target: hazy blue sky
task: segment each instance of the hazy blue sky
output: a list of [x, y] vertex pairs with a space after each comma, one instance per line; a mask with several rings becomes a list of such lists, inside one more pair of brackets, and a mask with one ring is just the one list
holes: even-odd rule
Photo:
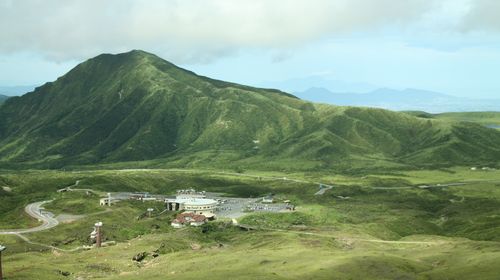
[[500, 1], [496, 0], [250, 0], [246, 1], [230, 0], [188, 0], [154, 1], [112, 0], [106, 1], [0, 0], [0, 86], [39, 84], [54, 80], [81, 61], [104, 52], [114, 53], [137, 49], [144, 49], [201, 74], [221, 79], [253, 85], [278, 86], [287, 90], [314, 85], [329, 84], [332, 90], [365, 90], [378, 87], [407, 88], [419, 88], [467, 97], [500, 98]]

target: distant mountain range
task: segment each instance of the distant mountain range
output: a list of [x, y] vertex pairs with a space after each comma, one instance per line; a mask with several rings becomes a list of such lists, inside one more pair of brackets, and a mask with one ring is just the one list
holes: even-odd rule
[[0, 107], [0, 168], [14, 168], [27, 166], [55, 168], [82, 165], [109, 164], [133, 167], [141, 166], [156, 167], [193, 167], [202, 166], [222, 168], [239, 167], [262, 170], [316, 170], [323, 169], [350, 172], [375, 168], [392, 169], [453, 165], [497, 163], [500, 156], [500, 132], [478, 124], [417, 117], [406, 113], [370, 108], [343, 107], [311, 103], [279, 90], [256, 88], [204, 77], [170, 63], [152, 54], [140, 50], [116, 55], [103, 54], [80, 64], [63, 76], [19, 97], [12, 97]]
[[314, 86], [315, 87], [329, 89], [335, 89], [336, 92], [368, 92], [376, 89], [381, 87], [372, 84], [357, 82], [350, 82], [328, 78], [320, 74], [316, 75], [312, 75], [299, 78], [295, 78], [279, 81], [270, 81], [259, 84], [259, 86], [269, 88], [276, 88], [282, 90], [286, 92], [300, 92], [305, 91], [309, 89]]
[[457, 97], [435, 92], [416, 89], [395, 90], [393, 89], [383, 88], [364, 93], [343, 93], [333, 92], [327, 89], [320, 87], [312, 87], [305, 91], [293, 93], [302, 99], [315, 102], [347, 106], [361, 106], [381, 108], [399, 111], [406, 111], [411, 110], [424, 111], [432, 113], [453, 112], [478, 111], [500, 111], [500, 99], [496, 100], [480, 99], [469, 99]]
[[33, 91], [36, 86], [32, 85], [28, 86], [0, 86], [0, 95], [11, 96], [17, 96], [22, 95], [28, 92]]

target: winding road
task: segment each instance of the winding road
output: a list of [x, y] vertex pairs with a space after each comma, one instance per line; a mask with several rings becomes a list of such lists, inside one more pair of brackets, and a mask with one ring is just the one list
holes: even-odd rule
[[79, 250], [84, 247], [79, 247], [72, 249], [63, 249], [53, 246], [31, 241], [30, 239], [21, 234], [36, 232], [46, 230], [55, 227], [60, 223], [53, 217], [53, 214], [44, 210], [42, 205], [51, 201], [42, 201], [29, 204], [25, 207], [25, 212], [30, 216], [42, 222], [42, 225], [36, 227], [25, 229], [0, 230], [0, 235], [14, 235], [26, 242], [30, 244], [64, 252], [74, 252]]
[[43, 209], [42, 205], [51, 201], [40, 201], [42, 202], [37, 202], [29, 204], [25, 207], [25, 212], [30, 216], [42, 222], [42, 224], [36, 227], [24, 229], [0, 230], [0, 235], [17, 235], [25, 233], [29, 233], [41, 231], [49, 229], [55, 227], [60, 223], [53, 217], [53, 214], [44, 210]]

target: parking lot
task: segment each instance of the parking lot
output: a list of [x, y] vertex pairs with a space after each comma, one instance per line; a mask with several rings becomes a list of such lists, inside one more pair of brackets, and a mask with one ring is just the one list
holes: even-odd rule
[[286, 211], [288, 205], [283, 203], [261, 203], [262, 198], [232, 198], [220, 196], [220, 194], [212, 193], [206, 195], [207, 197], [220, 201], [220, 203], [217, 207], [216, 212], [217, 217], [232, 218], [238, 218], [250, 212], [279, 212]]

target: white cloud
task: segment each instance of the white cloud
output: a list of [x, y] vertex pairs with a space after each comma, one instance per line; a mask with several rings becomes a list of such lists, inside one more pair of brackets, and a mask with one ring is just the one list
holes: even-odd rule
[[475, 0], [470, 3], [471, 8], [469, 12], [466, 16], [463, 22], [463, 28], [467, 31], [481, 30], [484, 31], [500, 31], [500, 1], [496, 0]]
[[255, 48], [284, 49], [301, 45], [308, 42], [337, 34], [344, 34], [355, 31], [373, 30], [386, 24], [403, 25], [417, 21], [434, 7], [436, 0], [240, 0], [152, 0], [146, 1], [124, 0], [67, 0], [63, 1], [49, 0], [0, 0], [0, 53], [7, 53], [23, 51], [40, 53], [52, 60], [63, 61], [74, 59], [82, 59], [103, 52], [119, 52], [131, 49], [144, 49], [157, 52], [177, 62], [206, 61], [232, 53], [244, 48]]

